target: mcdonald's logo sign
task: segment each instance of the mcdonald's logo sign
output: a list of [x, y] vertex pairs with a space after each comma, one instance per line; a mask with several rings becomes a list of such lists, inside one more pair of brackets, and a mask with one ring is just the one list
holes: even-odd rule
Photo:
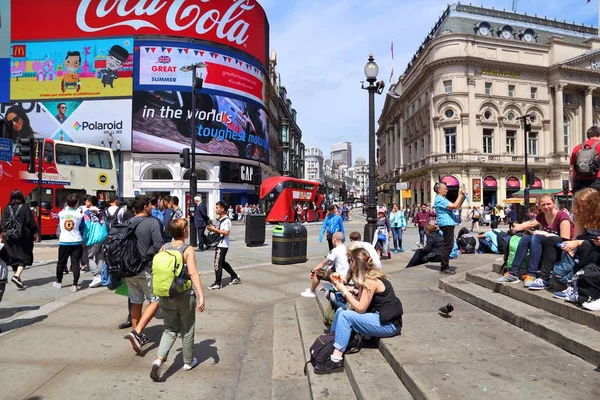
[[12, 52], [11, 57], [14, 58], [22, 58], [26, 56], [26, 45], [22, 44], [23, 45], [12, 45]]

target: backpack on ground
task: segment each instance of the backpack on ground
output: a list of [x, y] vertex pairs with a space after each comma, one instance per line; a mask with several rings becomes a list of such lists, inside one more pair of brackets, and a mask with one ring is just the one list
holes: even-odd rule
[[573, 257], [567, 252], [563, 250], [560, 261], [556, 262], [553, 267], [553, 274], [552, 276], [555, 281], [560, 283], [566, 285], [570, 282], [573, 277], [574, 273], [574, 268], [576, 263]]
[[508, 243], [506, 239], [506, 233], [501, 231], [492, 230], [492, 232], [496, 235], [497, 249], [499, 254], [504, 254], [508, 246]]
[[460, 252], [464, 254], [473, 254], [475, 253], [476, 245], [476, 240], [472, 235], [467, 233], [460, 236], [460, 237], [457, 241], [458, 247]]
[[192, 288], [192, 283], [187, 272], [183, 255], [189, 245], [183, 244], [178, 248], [172, 247], [172, 243], [166, 243], [163, 250], [158, 253], [153, 257], [152, 266], [152, 286], [154, 295], [160, 297], [174, 297], [182, 295]]
[[582, 143], [581, 148], [576, 155], [575, 159], [574, 168], [578, 176], [587, 177], [596, 177], [597, 173], [600, 168], [600, 158], [597, 152], [597, 148], [600, 144], [598, 139], [593, 147], [586, 145], [586, 142]]
[[118, 216], [122, 208], [123, 207], [118, 207], [114, 213], [112, 214], [109, 213], [109, 208], [106, 209], [104, 213], [105, 215], [105, 223], [108, 233], [112, 228], [112, 227], [118, 223]]
[[144, 268], [144, 257], [140, 252], [137, 243], [137, 238], [135, 234], [135, 230], [140, 223], [146, 219], [142, 218], [135, 223], [117, 224], [112, 228], [103, 244], [103, 249], [106, 261], [110, 268], [117, 269], [120, 271], [123, 277], [130, 277], [137, 276]]
[[[323, 335], [320, 335], [310, 347], [310, 360], [305, 364], [304, 371], [305, 375], [307, 372], [307, 368], [308, 364], [312, 364], [313, 368], [323, 367], [334, 351], [335, 333], [331, 332]], [[344, 354], [349, 354], [358, 353], [360, 350], [362, 342], [362, 338], [360, 334], [353, 332], [349, 343]]]
[[578, 302], [580, 305], [586, 302], [593, 301], [600, 299], [600, 266], [593, 264], [587, 265], [576, 273], [573, 279], [573, 285], [578, 294]]
[[6, 219], [3, 223], [3, 237], [10, 239], [18, 239], [22, 237], [23, 231], [22, 223], [18, 220], [17, 215], [23, 205], [19, 204], [15, 213], [13, 206], [8, 206], [9, 213]]

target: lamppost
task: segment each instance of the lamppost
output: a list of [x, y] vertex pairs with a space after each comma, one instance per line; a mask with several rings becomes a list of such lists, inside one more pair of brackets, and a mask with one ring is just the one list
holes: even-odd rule
[[[197, 77], [197, 68], [205, 68], [208, 66], [203, 62], [196, 62], [196, 63], [179, 68], [183, 72], [192, 72], [192, 110], [191, 133], [191, 140], [190, 185], [190, 210], [197, 193], [196, 156], [196, 138], [197, 134], [196, 121], [196, 91], [202, 88], [203, 81], [202, 76]], [[190, 246], [197, 247], [197, 231], [195, 227], [193, 215], [190, 215]]]
[[385, 86], [383, 81], [377, 81], [377, 75], [379, 71], [378, 65], [376, 64], [372, 53], [369, 54], [368, 62], [363, 69], [369, 86], [365, 86], [362, 82], [361, 88], [369, 92], [369, 183], [368, 194], [367, 221], [364, 230], [364, 240], [368, 241], [372, 239], [376, 228], [377, 219], [376, 206], [376, 183], [375, 144], [375, 93], [381, 94]]
[[[121, 178], [120, 174], [121, 172], [120, 163], [120, 159], [121, 145], [120, 140], [117, 140], [116, 147], [115, 147], [117, 154], [118, 159], [117, 164], [117, 196], [121, 199]], [[114, 142], [114, 138], [112, 133], [109, 133], [107, 140], [108, 141], [109, 149], [110, 147], [112, 153], [112, 146]], [[105, 147], [103, 139], [100, 146]]]

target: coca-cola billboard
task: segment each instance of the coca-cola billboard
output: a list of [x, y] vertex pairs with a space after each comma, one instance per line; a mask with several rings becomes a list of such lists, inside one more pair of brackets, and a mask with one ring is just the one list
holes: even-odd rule
[[26, 41], [35, 40], [140, 35], [166, 35], [199, 39], [218, 43], [238, 49], [255, 57], [266, 66], [268, 57], [268, 24], [265, 12], [256, 0], [61, 0], [59, 6], [57, 0], [38, 0], [34, 1], [11, 0], [12, 12], [11, 41]]

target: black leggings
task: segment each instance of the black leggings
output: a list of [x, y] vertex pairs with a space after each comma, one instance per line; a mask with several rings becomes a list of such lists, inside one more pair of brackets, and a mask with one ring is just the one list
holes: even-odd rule
[[416, 250], [411, 259], [405, 268], [409, 268], [415, 266], [424, 264], [430, 262], [440, 262], [441, 260], [441, 256], [437, 255], [427, 258], [427, 255], [423, 249], [420, 249]]
[[216, 275], [215, 283], [221, 284], [223, 269], [228, 272], [232, 279], [238, 278], [238, 276], [227, 261], [225, 259], [226, 255], [228, 251], [228, 248], [217, 247], [215, 253], [214, 263], [215, 277]]
[[449, 262], [450, 258], [449, 257], [453, 247], [454, 243], [454, 226], [443, 226], [439, 228], [441, 229], [443, 236], [443, 242], [444, 246], [441, 258], [441, 269], [445, 269], [449, 268]]
[[562, 251], [557, 245], [565, 240], [558, 236], [552, 236], [550, 237], [544, 237], [541, 242], [542, 246], [541, 269], [539, 277], [545, 281], [549, 281], [551, 277], [553, 272], [554, 264], [561, 260]]
[[73, 277], [73, 285], [77, 286], [80, 275], [81, 270], [79, 266], [83, 251], [82, 246], [78, 244], [79, 245], [67, 246], [60, 245], [58, 253], [58, 260], [56, 268], [56, 277], [58, 283], [62, 283], [63, 272], [66, 267], [69, 257], [71, 258], [72, 271]]

